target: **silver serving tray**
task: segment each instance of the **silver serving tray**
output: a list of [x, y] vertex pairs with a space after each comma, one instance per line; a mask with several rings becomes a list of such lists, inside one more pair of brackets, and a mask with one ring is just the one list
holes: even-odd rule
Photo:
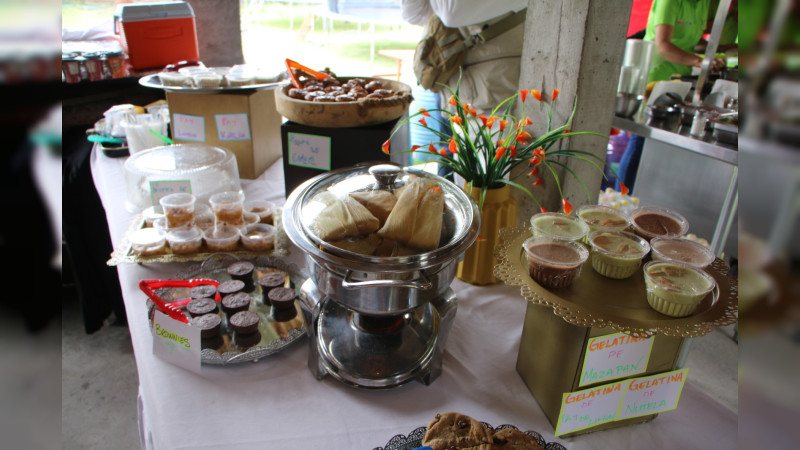
[[[240, 349], [233, 344], [232, 335], [225, 325], [226, 320], [222, 311], [223, 323], [221, 333], [224, 343], [220, 350], [206, 349], [201, 350], [201, 364], [224, 365], [247, 362], [257, 362], [262, 358], [282, 351], [306, 335], [305, 326], [299, 300], [295, 301], [296, 316], [289, 321], [278, 322], [273, 319], [271, 313], [271, 307], [264, 305], [261, 300], [261, 290], [255, 282], [256, 288], [250, 294], [252, 299], [250, 309], [260, 315], [259, 330], [263, 338], [260, 343], [245, 350]], [[244, 260], [228, 253], [216, 253], [202, 263], [193, 265], [169, 278], [174, 280], [205, 279], [213, 279], [221, 282], [231, 279], [226, 270], [232, 262]], [[255, 265], [254, 280], [267, 272], [278, 270], [288, 273], [293, 288], [298, 289], [307, 278], [307, 274], [295, 265], [281, 260], [268, 257], [259, 257], [255, 259], [246, 259]], [[188, 298], [188, 288], [163, 288], [155, 291], [159, 296], [167, 302]], [[156, 304], [148, 299], [147, 315], [151, 323]]]
[[144, 76], [139, 79], [139, 84], [146, 87], [161, 89], [168, 91], [175, 91], [183, 93], [212, 94], [221, 94], [233, 92], [264, 90], [276, 89], [288, 83], [289, 82], [284, 80], [280, 81], [260, 84], [254, 84], [242, 86], [235, 86], [212, 88], [202, 88], [182, 86], [166, 86], [162, 84], [158, 74]]

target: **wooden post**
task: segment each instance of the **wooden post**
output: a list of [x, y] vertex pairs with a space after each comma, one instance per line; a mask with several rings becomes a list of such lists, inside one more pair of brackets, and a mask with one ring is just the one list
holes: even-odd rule
[[[564, 124], [572, 110], [577, 95], [577, 108], [571, 129], [577, 131], [591, 131], [608, 134], [611, 127], [619, 71], [623, 56], [632, 0], [625, 0], [613, 3], [585, 0], [565, 0], [557, 2], [542, 0], [529, 0], [526, 19], [520, 78], [520, 89], [539, 89], [548, 99], [553, 88], [558, 88], [561, 92], [554, 107], [553, 124]], [[590, 164], [574, 158], [561, 160], [581, 178], [589, 192], [589, 200], [582, 185], [569, 173], [562, 169], [558, 171], [564, 196], [576, 209], [583, 204], [596, 203], [603, 174]], [[528, 187], [545, 208], [551, 211], [561, 211], [561, 199], [551, 173], [545, 173], [543, 186], [531, 187], [532, 179], [520, 170], [515, 180]], [[561, 147], [588, 151], [605, 160], [608, 139], [591, 136], [578, 136], [561, 141]], [[514, 195], [518, 203], [517, 223], [527, 223], [531, 215], [539, 212], [539, 206], [523, 192], [514, 189]], [[526, 113], [534, 121], [532, 134], [539, 135], [546, 129], [547, 109], [528, 99], [526, 103]]]

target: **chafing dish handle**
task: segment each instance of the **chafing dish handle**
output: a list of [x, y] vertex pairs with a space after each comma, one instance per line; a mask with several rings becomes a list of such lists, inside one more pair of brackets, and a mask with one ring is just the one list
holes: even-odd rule
[[430, 289], [433, 285], [423, 272], [419, 271], [419, 279], [411, 280], [380, 280], [354, 281], [351, 280], [353, 272], [348, 270], [345, 277], [342, 282], [342, 287], [348, 289], [367, 287], [403, 287], [424, 290]]

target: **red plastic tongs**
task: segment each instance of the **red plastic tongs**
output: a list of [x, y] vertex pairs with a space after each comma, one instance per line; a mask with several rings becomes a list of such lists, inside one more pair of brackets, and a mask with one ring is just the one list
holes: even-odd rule
[[293, 69], [298, 69], [303, 71], [315, 77], [316, 79], [321, 80], [327, 78], [331, 78], [331, 75], [311, 69], [297, 62], [287, 58], [285, 62], [287, 69], [288, 75], [290, 79], [292, 84], [295, 88], [300, 89], [304, 87], [297, 78], [295, 74]]
[[[191, 299], [187, 299], [177, 302], [165, 302], [154, 290], [161, 288], [190, 288], [201, 285], [209, 285], [218, 286], [219, 282], [215, 280], [207, 279], [177, 280], [166, 280], [151, 279], [147, 280], [141, 280], [138, 287], [152, 300], [161, 311], [173, 319], [188, 324], [189, 322], [185, 315], [181, 311], [179, 307], [187, 303]], [[219, 294], [215, 294], [215, 301], [219, 301], [220, 297]]]

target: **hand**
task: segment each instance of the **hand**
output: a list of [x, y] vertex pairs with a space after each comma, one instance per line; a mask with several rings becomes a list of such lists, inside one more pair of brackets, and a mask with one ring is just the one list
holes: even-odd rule
[[715, 58], [712, 62], [712, 73], [716, 73], [720, 71], [726, 67], [727, 63], [726, 59], [724, 58]]

